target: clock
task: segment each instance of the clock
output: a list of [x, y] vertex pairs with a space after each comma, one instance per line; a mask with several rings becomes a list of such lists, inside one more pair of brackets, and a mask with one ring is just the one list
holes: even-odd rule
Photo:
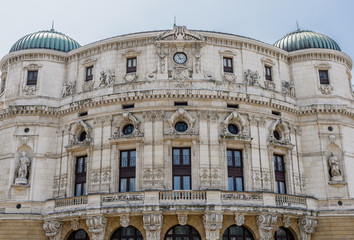
[[185, 53], [181, 52], [178, 52], [174, 54], [173, 58], [174, 62], [178, 64], [182, 64], [186, 63], [187, 59], [187, 55]]

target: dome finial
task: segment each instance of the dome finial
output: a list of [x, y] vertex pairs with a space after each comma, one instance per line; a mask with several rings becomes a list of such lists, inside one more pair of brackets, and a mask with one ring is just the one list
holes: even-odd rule
[[295, 31], [300, 31], [299, 25], [297, 20], [296, 19], [297, 30]]
[[52, 20], [52, 26], [51, 31], [54, 32], [55, 31], [54, 28], [54, 20]]
[[175, 28], [176, 24], [176, 16], [174, 16], [174, 25], [173, 25]]

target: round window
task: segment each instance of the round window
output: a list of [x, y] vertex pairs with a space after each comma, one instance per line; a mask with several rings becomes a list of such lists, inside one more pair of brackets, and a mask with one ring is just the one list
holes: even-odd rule
[[131, 124], [127, 124], [129, 125], [124, 126], [123, 130], [123, 134], [125, 135], [129, 135], [133, 133], [134, 129], [134, 126]]
[[82, 131], [79, 136], [78, 140], [81, 142], [83, 142], [86, 138], [87, 134], [86, 131]]
[[188, 129], [188, 125], [184, 122], [178, 122], [175, 124], [175, 128], [177, 132], [184, 132]]
[[228, 131], [232, 134], [236, 135], [240, 132], [239, 131], [238, 127], [234, 124], [229, 124], [228, 127]]
[[279, 132], [278, 132], [276, 129], [273, 133], [274, 138], [277, 140], [281, 140], [281, 136]]

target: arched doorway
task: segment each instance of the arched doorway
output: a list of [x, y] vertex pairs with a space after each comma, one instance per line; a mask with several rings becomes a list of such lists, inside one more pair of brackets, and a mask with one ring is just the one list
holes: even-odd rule
[[241, 226], [233, 225], [226, 229], [223, 235], [223, 240], [254, 240], [254, 239], [250, 231], [246, 228]]
[[193, 227], [186, 225], [184, 226], [180, 225], [176, 225], [168, 230], [165, 236], [164, 240], [199, 240], [201, 239], [199, 234]]
[[89, 236], [88, 235], [84, 230], [80, 229], [79, 230], [72, 232], [68, 238], [68, 240], [90, 240]]
[[129, 226], [127, 227], [121, 227], [116, 230], [112, 235], [110, 239], [111, 240], [143, 240], [143, 237], [140, 231], [134, 227], [133, 226]]
[[294, 236], [293, 235], [290, 231], [291, 230], [281, 227], [280, 228], [279, 227], [275, 233], [274, 238], [274, 240], [295, 240]]

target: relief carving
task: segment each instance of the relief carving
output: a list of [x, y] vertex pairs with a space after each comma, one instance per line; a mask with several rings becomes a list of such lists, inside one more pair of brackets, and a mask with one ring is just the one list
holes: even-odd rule
[[127, 82], [136, 82], [136, 81], [138, 78], [138, 74], [136, 73], [128, 73], [124, 76], [124, 80]]
[[257, 223], [259, 231], [260, 236], [260, 240], [271, 240], [272, 238], [272, 233], [275, 228], [277, 221], [277, 217], [276, 215], [268, 214], [264, 214], [257, 216]]
[[163, 188], [164, 186], [165, 173], [163, 168], [144, 168], [143, 175], [143, 184], [145, 188], [149, 188], [153, 187], [154, 188]]
[[101, 71], [100, 76], [99, 83], [99, 87], [113, 86], [112, 85], [114, 84], [115, 80], [115, 71], [113, 70], [109, 70], [107, 71]]
[[[238, 112], [234, 111], [228, 115], [222, 123], [222, 129], [221, 136], [225, 137], [228, 136], [233, 136], [237, 135], [238, 137], [246, 139], [246, 138], [250, 138], [250, 137], [246, 129], [246, 122], [245, 120]], [[229, 132], [228, 125], [231, 124], [235, 124], [239, 129], [239, 133], [235, 134]]]
[[91, 81], [85, 81], [82, 86], [82, 91], [84, 92], [88, 92], [93, 90], [94, 84], [94, 80], [89, 80]]
[[235, 219], [236, 225], [241, 227], [244, 223], [245, 222], [245, 218], [244, 214], [239, 214], [241, 213], [237, 214], [236, 212], [235, 217]]
[[74, 95], [76, 92], [76, 81], [72, 82], [65, 82], [63, 85], [63, 90], [62, 97], [65, 97]]
[[107, 224], [107, 218], [106, 218], [102, 216], [93, 216], [86, 219], [86, 223], [89, 231], [91, 232], [93, 240], [100, 240], [104, 239], [106, 226]]
[[234, 73], [225, 73], [227, 72], [223, 73], [223, 80], [230, 83], [236, 83], [236, 77]]
[[162, 227], [163, 221], [163, 217], [161, 213], [144, 213], [143, 216], [144, 229], [146, 230], [146, 240], [160, 240], [161, 229]]
[[282, 92], [287, 95], [290, 95], [291, 97], [295, 97], [295, 88], [293, 82], [282, 81]]
[[57, 221], [50, 221], [48, 222], [44, 222], [43, 227], [43, 228], [46, 233], [45, 233], [47, 237], [49, 237], [50, 240], [60, 240], [60, 238], [62, 227], [62, 223], [61, 223]]
[[130, 218], [129, 215], [125, 214], [125, 215], [120, 216], [120, 225], [123, 227], [128, 227], [130, 222]]
[[[194, 130], [194, 125], [196, 120], [185, 110], [180, 108], [168, 119], [169, 127], [169, 134], [195, 134], [197, 133], [195, 129]], [[183, 121], [184, 119], [188, 125], [188, 129], [184, 132], [177, 132], [174, 125], [179, 121]]]
[[219, 212], [212, 212], [208, 213], [205, 213], [203, 219], [204, 226], [206, 233], [206, 240], [213, 240], [218, 239], [220, 238], [219, 234], [222, 227], [223, 218], [223, 214]]
[[260, 86], [259, 80], [260, 78], [258, 71], [252, 71], [249, 69], [245, 71], [244, 74], [245, 83], [248, 85], [255, 86]]
[[182, 41], [180, 40], [187, 41], [204, 41], [204, 39], [201, 35], [196, 32], [188, 30], [187, 30], [185, 26], [177, 26], [175, 25], [173, 29], [165, 32], [159, 35], [156, 39], [156, 41]]
[[[113, 134], [112, 138], [115, 139], [122, 138], [141, 137], [143, 136], [143, 133], [141, 131], [141, 121], [138, 120], [133, 114], [129, 113], [123, 113], [122, 116], [121, 120], [119, 122], [115, 123], [116, 127], [116, 131]], [[127, 124], [132, 124], [134, 128], [132, 133], [126, 135], [123, 133], [123, 129]]]
[[188, 216], [186, 213], [179, 213], [177, 219], [178, 217], [178, 223], [183, 226], [184, 225], [186, 225], [187, 224]]
[[311, 234], [315, 232], [315, 229], [317, 225], [317, 221], [313, 218], [307, 216], [298, 220], [298, 225], [300, 229], [301, 239], [302, 240], [311, 240]]
[[24, 94], [25, 95], [35, 95], [37, 91], [37, 86], [35, 85], [26, 85], [24, 89], [23, 88]]
[[333, 87], [331, 85], [325, 84], [321, 84], [319, 89], [322, 94], [327, 95], [331, 94], [333, 90]]
[[276, 86], [274, 82], [271, 80], [264, 80], [265, 89], [266, 88], [270, 90], [275, 90]]

